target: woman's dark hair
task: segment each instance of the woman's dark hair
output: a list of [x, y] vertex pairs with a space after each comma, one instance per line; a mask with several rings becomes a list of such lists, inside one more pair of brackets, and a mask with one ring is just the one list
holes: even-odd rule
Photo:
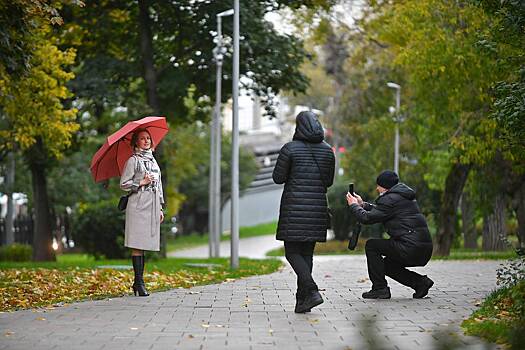
[[131, 143], [130, 143], [133, 149], [137, 148], [137, 144], [139, 135], [141, 132], [145, 132], [149, 135], [151, 140], [151, 144], [150, 148], [154, 148], [154, 143], [150, 133], [147, 129], [143, 128], [139, 129], [137, 129], [133, 134], [131, 139]]

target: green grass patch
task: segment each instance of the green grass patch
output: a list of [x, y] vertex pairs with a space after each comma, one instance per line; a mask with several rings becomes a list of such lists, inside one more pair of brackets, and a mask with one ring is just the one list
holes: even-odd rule
[[[170, 252], [202, 245], [208, 244], [208, 233], [201, 235], [197, 234], [183, 235], [169, 238], [167, 244], [167, 251]], [[269, 223], [246, 227], [239, 227], [239, 238], [246, 238], [265, 235], [275, 234], [277, 227], [277, 222]], [[221, 241], [225, 241], [230, 240], [230, 236], [223, 234], [221, 237]]]
[[[499, 251], [495, 252], [491, 251], [472, 250], [466, 249], [452, 249], [449, 256], [433, 256], [432, 260], [500, 260], [514, 258], [517, 253], [513, 250]], [[359, 239], [358, 245], [354, 251], [347, 250], [348, 240], [339, 241], [337, 240], [333, 240], [316, 244], [315, 251], [315, 255], [348, 255], [365, 254], [364, 247], [367, 239]], [[284, 248], [282, 247], [273, 250], [267, 253], [267, 256], [284, 256]]]
[[463, 321], [462, 326], [466, 334], [478, 336], [483, 338], [491, 342], [508, 345], [511, 349], [525, 349], [525, 281], [523, 280], [512, 286], [500, 288], [491, 293], [483, 302], [478, 310], [473, 313], [469, 319]]
[[[55, 305], [77, 301], [99, 299], [130, 294], [133, 277], [130, 260], [96, 260], [90, 256], [77, 254], [59, 255], [56, 262], [0, 262], [0, 311], [5, 311]], [[149, 291], [161, 291], [176, 288], [186, 288], [198, 285], [232, 281], [239, 278], [276, 272], [283, 265], [279, 259], [264, 259], [260, 260], [240, 258], [238, 270], [231, 270], [229, 258], [198, 259], [184, 258], [169, 258], [146, 261], [144, 280]], [[203, 267], [195, 267], [187, 266], [188, 263], [211, 263], [217, 266]], [[101, 266], [111, 266], [118, 265], [113, 268], [101, 268]]]
[[[333, 240], [325, 242], [320, 242], [316, 243], [314, 254], [319, 255], [357, 255], [364, 254], [364, 247], [366, 240], [359, 239], [356, 249], [352, 251], [348, 250], [348, 240], [339, 241], [337, 240]], [[272, 250], [265, 255], [269, 256], [284, 256], [284, 247], [283, 247]]]
[[434, 260], [493, 260], [499, 260], [510, 259], [516, 257], [516, 253], [514, 250], [496, 251], [468, 250], [470, 249], [451, 249], [450, 256], [437, 256], [435, 255], [431, 258]]

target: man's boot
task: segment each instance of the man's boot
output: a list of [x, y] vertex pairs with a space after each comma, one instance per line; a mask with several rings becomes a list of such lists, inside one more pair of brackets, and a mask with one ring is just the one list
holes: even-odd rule
[[302, 313], [306, 312], [311, 311], [312, 308], [317, 306], [323, 303], [324, 301], [321, 295], [318, 291], [319, 290], [311, 290], [307, 295], [303, 303], [298, 305], [297, 313]]
[[373, 289], [369, 291], [362, 294], [362, 297], [368, 299], [390, 299], [391, 297], [389, 286], [384, 288], [378, 289]]
[[429, 289], [433, 286], [434, 282], [429, 278], [426, 275], [422, 277], [421, 281], [417, 284], [415, 288], [415, 293], [413, 294], [413, 298], [417, 298], [417, 299], [425, 297], [428, 293]]

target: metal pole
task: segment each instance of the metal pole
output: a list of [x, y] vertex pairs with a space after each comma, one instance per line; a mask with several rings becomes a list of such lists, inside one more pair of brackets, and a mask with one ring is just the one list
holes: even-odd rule
[[216, 162], [214, 149], [215, 145], [215, 134], [214, 130], [216, 121], [215, 122], [215, 117], [213, 114], [212, 119], [210, 134], [210, 158], [209, 181], [209, 205], [208, 228], [209, 258], [215, 257], [214, 252], [215, 251], [214, 246], [214, 220], [215, 210], [214, 206], [215, 180], [215, 162]]
[[239, 205], [239, 129], [238, 110], [239, 80], [239, 0], [234, 0], [234, 12], [233, 55], [233, 69], [232, 96], [233, 100], [232, 131], [232, 164], [231, 205], [231, 268], [236, 270], [239, 266], [239, 232], [238, 221], [239, 217], [238, 213]]
[[221, 190], [221, 166], [220, 168], [221, 160], [221, 105], [222, 69], [222, 20], [221, 16], [217, 16], [218, 28], [218, 51], [216, 77], [216, 98], [214, 118], [214, 127], [212, 132], [215, 134], [214, 141], [214, 156], [215, 160], [214, 167], [214, 176], [213, 180], [214, 184], [214, 191], [212, 204], [214, 208], [214, 214], [212, 227], [214, 246], [214, 257], [220, 257], [220, 236], [222, 231], [220, 226], [221, 218], [221, 206], [220, 202]]
[[400, 112], [400, 87], [396, 89], [396, 109], [395, 130], [395, 144], [394, 165], [394, 170], [399, 176], [399, 134]]

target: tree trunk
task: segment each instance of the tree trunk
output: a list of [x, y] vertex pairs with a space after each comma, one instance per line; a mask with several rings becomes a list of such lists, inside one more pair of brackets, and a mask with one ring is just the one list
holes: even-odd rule
[[492, 212], [484, 217], [482, 249], [485, 251], [493, 251], [502, 250], [506, 248], [504, 240], [507, 236], [505, 208], [505, 193], [498, 193], [493, 203], [493, 208]]
[[146, 0], [138, 0], [139, 8], [139, 17], [140, 39], [140, 47], [144, 72], [144, 78], [146, 83], [147, 97], [147, 102], [155, 114], [160, 114], [160, 107], [157, 89], [157, 75], [155, 67], [152, 35], [150, 27], [149, 6], [149, 2]]
[[515, 194], [516, 204], [515, 209], [518, 226], [517, 229], [517, 234], [520, 246], [521, 247], [525, 247], [525, 181], [519, 185], [519, 190]]
[[455, 235], [458, 203], [471, 166], [459, 163], [454, 163], [447, 177], [444, 191], [442, 197], [442, 202], [439, 215], [438, 227], [438, 232], [436, 238], [435, 254], [442, 256], [448, 256], [450, 253], [450, 249]]
[[48, 197], [46, 172], [45, 171], [45, 164], [35, 161], [31, 161], [30, 166], [32, 177], [33, 196], [35, 220], [34, 228], [33, 249], [33, 261], [55, 261], [55, 255], [52, 248], [52, 233], [50, 215], [50, 209]]
[[475, 220], [474, 209], [472, 205], [470, 194], [468, 192], [464, 192], [461, 198], [462, 225], [462, 227], [464, 238], [464, 248], [471, 249], [477, 249], [477, 234], [475, 226]]

